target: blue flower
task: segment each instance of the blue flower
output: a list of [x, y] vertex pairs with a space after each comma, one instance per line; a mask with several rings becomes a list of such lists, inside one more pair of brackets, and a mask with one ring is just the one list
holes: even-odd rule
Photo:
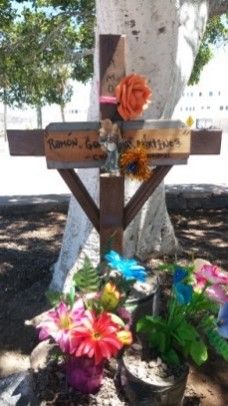
[[223, 338], [228, 339], [228, 302], [220, 306], [217, 323], [218, 328], [218, 332]]
[[188, 274], [188, 273], [185, 269], [185, 268], [179, 266], [175, 266], [175, 271], [173, 277], [173, 281], [174, 285], [182, 281], [183, 281], [183, 280]]
[[173, 277], [173, 281], [174, 289], [176, 294], [176, 298], [179, 304], [183, 304], [185, 305], [189, 303], [191, 301], [192, 297], [193, 290], [192, 286], [182, 282], [188, 274], [188, 273], [185, 268], [181, 267], [177, 265], [176, 267], [175, 265], [175, 271]]
[[179, 282], [174, 285], [175, 288], [176, 298], [179, 304], [187, 305], [191, 300], [192, 298], [193, 289], [191, 285], [189, 285]]
[[144, 282], [147, 274], [146, 275], [145, 268], [142, 266], [138, 265], [137, 261], [133, 259], [129, 259], [122, 257], [116, 252], [112, 250], [107, 254], [106, 253], [105, 258], [107, 262], [110, 267], [119, 271], [126, 280], [137, 280], [143, 282]]

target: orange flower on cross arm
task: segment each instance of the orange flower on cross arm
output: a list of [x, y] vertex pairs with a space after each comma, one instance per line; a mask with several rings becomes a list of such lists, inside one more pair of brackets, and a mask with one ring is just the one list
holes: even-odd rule
[[130, 74], [122, 79], [115, 89], [116, 97], [118, 105], [117, 109], [119, 113], [124, 120], [128, 120], [136, 118], [141, 115], [143, 111], [147, 108], [149, 103], [151, 102], [151, 98], [152, 94], [151, 90], [148, 86], [146, 79], [144, 77], [137, 74]]
[[128, 176], [133, 179], [137, 179], [143, 181], [143, 180], [147, 180], [150, 176], [152, 172], [149, 166], [149, 160], [147, 156], [147, 153], [145, 149], [141, 147], [132, 147], [134, 148], [130, 148], [125, 152], [121, 154], [119, 162], [120, 168], [122, 174]]

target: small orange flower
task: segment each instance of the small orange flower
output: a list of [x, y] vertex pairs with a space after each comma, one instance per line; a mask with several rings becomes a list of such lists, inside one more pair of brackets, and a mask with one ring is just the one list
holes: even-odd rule
[[124, 330], [122, 330], [117, 333], [117, 336], [120, 342], [124, 345], [131, 345], [133, 341], [132, 334], [130, 331]]
[[117, 86], [115, 90], [118, 106], [117, 108], [119, 113], [124, 120], [128, 120], [136, 118], [141, 115], [143, 111], [148, 107], [152, 93], [149, 87], [145, 78], [137, 74], [130, 74], [122, 79]]
[[134, 147], [136, 148], [131, 148], [129, 149], [125, 152], [121, 154], [120, 159], [120, 163], [119, 161], [121, 171], [123, 175], [127, 175], [131, 178], [141, 180], [146, 180], [150, 177], [151, 173], [151, 169], [149, 167], [149, 160], [147, 156], [147, 153], [145, 149], [141, 147]]

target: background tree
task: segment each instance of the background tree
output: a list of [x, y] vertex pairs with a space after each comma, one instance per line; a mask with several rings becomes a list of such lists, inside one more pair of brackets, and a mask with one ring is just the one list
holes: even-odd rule
[[[202, 42], [200, 45], [199, 50], [196, 57], [191, 75], [188, 84], [193, 85], [198, 83], [200, 79], [200, 75], [205, 65], [213, 58], [214, 54], [214, 48], [221, 46], [226, 46], [228, 42], [228, 15], [222, 14], [224, 15], [213, 15], [209, 18], [203, 38]], [[227, 9], [228, 7], [228, 1], [227, 3]]]
[[[144, 75], [149, 79], [153, 92], [153, 102], [143, 118], [166, 119], [171, 118], [175, 107], [190, 77], [195, 59], [199, 49], [210, 13], [216, 13], [220, 12], [215, 7], [215, 2], [186, 0], [172, 0], [168, 2], [164, 0], [121, 0], [117, 2], [113, 0], [96, 0], [97, 26], [96, 32], [98, 41], [98, 33], [127, 34], [127, 72], [134, 71]], [[134, 255], [144, 259], [150, 256], [152, 252], [169, 253], [174, 253], [176, 249], [176, 241], [166, 208], [164, 187], [161, 185], [128, 228], [125, 235], [125, 254]], [[91, 258], [97, 258], [99, 250], [97, 235], [95, 231], [91, 231], [91, 225], [76, 201], [72, 198], [71, 200], [63, 242], [59, 258], [55, 266], [51, 287], [55, 289], [67, 289], [76, 260], [81, 259], [80, 251], [83, 246]], [[99, 120], [99, 108], [97, 87], [98, 73], [98, 42], [96, 41], [94, 64], [94, 78], [91, 96], [91, 106], [88, 119]], [[95, 199], [97, 195], [96, 170], [79, 170], [80, 176]], [[127, 183], [126, 188], [128, 197], [136, 189], [139, 184]], [[224, 12], [224, 7], [219, 9]]]
[[66, 5], [58, 7], [55, 2], [45, 1], [17, 1], [25, 6], [21, 9], [13, 8], [13, 2], [8, 1], [0, 8], [6, 22], [0, 33], [0, 97], [6, 104], [19, 107], [25, 104], [37, 107], [39, 112], [41, 107], [46, 104], [56, 103], [60, 105], [63, 118], [65, 103], [69, 101], [72, 95], [72, 89], [69, 85], [69, 79], [75, 79], [85, 82], [91, 74], [92, 66], [92, 58], [89, 54], [82, 58], [83, 51], [89, 49], [90, 54], [93, 43], [93, 12], [91, 15], [90, 2], [70, 2]]

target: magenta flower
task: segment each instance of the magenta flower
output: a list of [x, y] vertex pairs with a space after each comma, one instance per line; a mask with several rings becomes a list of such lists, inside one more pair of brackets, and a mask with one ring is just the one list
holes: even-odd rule
[[38, 325], [37, 328], [40, 329], [39, 335], [39, 339], [42, 340], [52, 337], [59, 346], [63, 352], [69, 352], [70, 347], [69, 340], [69, 332], [74, 328], [80, 325], [85, 316], [85, 311], [82, 300], [77, 300], [72, 309], [62, 301], [54, 310], [50, 310], [47, 314], [47, 318]]

